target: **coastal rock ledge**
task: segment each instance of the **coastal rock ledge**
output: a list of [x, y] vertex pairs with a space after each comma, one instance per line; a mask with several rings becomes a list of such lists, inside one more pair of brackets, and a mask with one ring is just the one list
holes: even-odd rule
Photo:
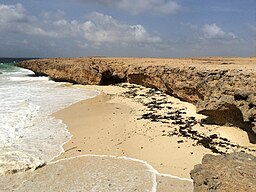
[[249, 192], [256, 191], [256, 157], [242, 152], [235, 153], [224, 155], [206, 155], [203, 157], [202, 164], [196, 165], [190, 173], [192, 179], [194, 184], [194, 191], [197, 192], [223, 192], [221, 191], [230, 192], [241, 191], [245, 192]]
[[73, 83], [92, 85], [105, 85], [126, 82], [142, 85], [147, 87], [156, 88], [164, 92], [196, 105], [198, 113], [200, 113], [208, 116], [207, 122], [222, 125], [234, 125], [246, 130], [252, 143], [255, 143], [256, 123], [256, 57], [246, 58], [197, 58], [175, 59], [145, 58], [117, 58], [92, 57], [88, 58], [63, 58], [43, 59], [24, 61], [17, 64], [18, 66], [32, 70], [38, 75], [46, 75], [57, 81], [65, 81]]

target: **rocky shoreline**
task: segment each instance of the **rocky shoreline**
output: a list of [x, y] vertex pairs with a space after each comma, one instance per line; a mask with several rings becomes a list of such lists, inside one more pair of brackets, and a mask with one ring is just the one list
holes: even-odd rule
[[[166, 116], [158, 116], [156, 112], [160, 110], [167, 105], [164, 100], [147, 103], [143, 103], [147, 108], [148, 111], [137, 120], [148, 119], [153, 122], [172, 123], [178, 127], [170, 131], [163, 132], [163, 136], [177, 135], [183, 137], [188, 137], [213, 152], [223, 154], [219, 156], [205, 156], [201, 165], [197, 165], [190, 175], [194, 181], [195, 191], [220, 191], [227, 190], [229, 185], [233, 185], [232, 189], [241, 189], [249, 191], [256, 186], [247, 183], [255, 183], [255, 175], [250, 174], [249, 168], [254, 170], [256, 166], [254, 157], [243, 153], [227, 155], [222, 155], [230, 148], [240, 148], [240, 146], [235, 146], [226, 139], [221, 138], [216, 135], [205, 136], [190, 128], [195, 124], [199, 123], [200, 125], [207, 124], [230, 125], [239, 127], [247, 132], [251, 143], [256, 143], [256, 66], [255, 68], [256, 58], [199, 58], [177, 59], [129, 58], [107, 58], [97, 57], [95, 58], [51, 59], [44, 59], [25, 61], [18, 63], [18, 66], [32, 70], [38, 75], [46, 75], [57, 81], [64, 81], [86, 85], [101, 85], [116, 84], [126, 82], [140, 85], [151, 88], [154, 93], [160, 90], [159, 94], [168, 94], [189, 102], [196, 105], [198, 113], [209, 116], [202, 122], [196, 122], [193, 118], [182, 119], [182, 110], [176, 111], [170, 109]], [[138, 94], [134, 86], [127, 95], [136, 99], [144, 96]], [[235, 184], [240, 173], [246, 182], [241, 184]], [[221, 177], [222, 173], [235, 176], [233, 177]], [[211, 169], [216, 163], [219, 165], [217, 170]], [[218, 172], [220, 175], [212, 177], [212, 172]], [[246, 147], [240, 151], [250, 152]], [[228, 167], [229, 163], [234, 164], [234, 167]], [[248, 158], [250, 159], [248, 167]]]
[[256, 58], [208, 58], [186, 59], [155, 59], [111, 58], [75, 58], [73, 59], [44, 59], [25, 61], [18, 63], [17, 65], [31, 70], [40, 75], [46, 75], [57, 81], [66, 81], [86, 85], [105, 85], [126, 82], [132, 83], [158, 89], [164, 92], [196, 105], [198, 113], [209, 116], [208, 122], [221, 125], [226, 124], [231, 124], [245, 129], [251, 135], [251, 142], [256, 142], [252, 135], [255, 133], [256, 115], [256, 68], [255, 66]]

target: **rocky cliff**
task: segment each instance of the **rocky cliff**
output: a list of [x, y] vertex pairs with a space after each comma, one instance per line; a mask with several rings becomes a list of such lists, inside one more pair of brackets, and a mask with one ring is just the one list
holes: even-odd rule
[[199, 58], [177, 59], [134, 58], [101, 58], [96, 58], [53, 59], [45, 59], [25, 61], [18, 63], [18, 66], [32, 70], [38, 75], [46, 75], [55, 80], [83, 84], [90, 84], [103, 85], [127, 82], [155, 88], [177, 97], [181, 99], [195, 104], [199, 113], [209, 116], [207, 123], [226, 124], [231, 124], [246, 129], [250, 136], [251, 141], [255, 142], [254, 138], [256, 119], [256, 58]]
[[221, 192], [223, 191], [228, 192], [243, 191], [243, 192], [247, 191], [249, 192], [256, 191], [256, 157], [245, 153], [239, 152], [241, 153], [235, 153], [231, 154], [214, 156], [215, 155], [205, 155], [202, 161], [202, 164], [196, 165], [190, 173], [194, 183], [194, 191], [199, 192]]

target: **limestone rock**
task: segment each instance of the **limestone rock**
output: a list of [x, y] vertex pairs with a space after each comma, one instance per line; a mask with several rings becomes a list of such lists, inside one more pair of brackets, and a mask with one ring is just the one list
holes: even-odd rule
[[208, 123], [225, 124], [230, 124], [241, 127], [250, 131], [256, 130], [255, 126], [256, 120], [256, 58], [216, 58], [172, 59], [136, 58], [111, 58], [97, 57], [95, 58], [87, 58], [45, 59], [25, 61], [18, 64], [18, 66], [33, 70], [37, 74], [50, 76], [53, 80], [65, 81], [82, 84], [90, 84], [103, 85], [127, 82], [155, 88], [189, 102], [195, 104], [199, 113], [209, 116]]
[[202, 161], [202, 164], [196, 165], [190, 173], [193, 180], [194, 186], [194, 192], [219, 192], [226, 191], [224, 192], [245, 191], [251, 192], [256, 190], [256, 157], [242, 152], [238, 153], [234, 153], [225, 155], [205, 155]]

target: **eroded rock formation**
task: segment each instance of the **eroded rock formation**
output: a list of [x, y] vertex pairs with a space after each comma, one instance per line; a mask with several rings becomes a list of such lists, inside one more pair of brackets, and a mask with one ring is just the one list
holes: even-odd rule
[[226, 191], [224, 192], [245, 191], [251, 192], [256, 190], [256, 157], [242, 152], [238, 153], [234, 153], [225, 155], [205, 155], [202, 161], [202, 164], [196, 165], [190, 173], [194, 183], [194, 192], [219, 192]]
[[17, 65], [29, 69], [40, 75], [46, 75], [55, 80], [83, 84], [90, 84], [103, 85], [127, 82], [155, 88], [177, 97], [181, 99], [195, 104], [199, 113], [209, 116], [208, 123], [226, 124], [230, 124], [238, 126], [247, 130], [250, 134], [252, 143], [256, 130], [255, 126], [256, 122], [256, 58], [208, 58], [186, 59], [174, 59], [132, 58], [77, 58], [75, 59], [46, 59], [23, 61]]

